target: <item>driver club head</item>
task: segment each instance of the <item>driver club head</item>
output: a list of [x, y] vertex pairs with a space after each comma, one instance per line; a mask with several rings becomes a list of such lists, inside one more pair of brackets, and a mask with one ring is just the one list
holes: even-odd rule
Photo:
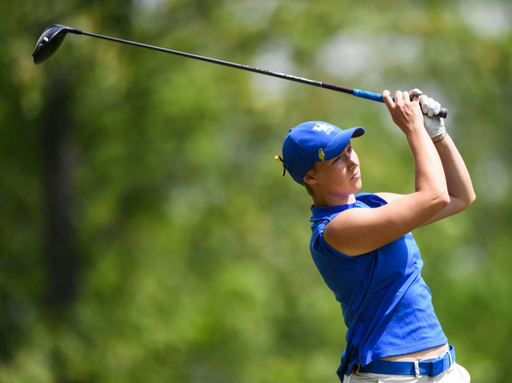
[[81, 34], [81, 31], [59, 24], [55, 24], [45, 29], [36, 44], [35, 50], [32, 55], [34, 59], [34, 64], [39, 64], [43, 62], [49, 58], [59, 47], [64, 39], [67, 33]]

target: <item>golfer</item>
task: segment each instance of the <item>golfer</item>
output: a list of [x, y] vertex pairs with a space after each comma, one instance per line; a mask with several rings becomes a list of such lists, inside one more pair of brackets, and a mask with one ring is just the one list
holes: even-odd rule
[[475, 196], [467, 169], [456, 147], [444, 127], [444, 119], [433, 117], [440, 108], [439, 104], [416, 89], [410, 92], [396, 91], [394, 102], [389, 91], [384, 91], [383, 98], [394, 122], [404, 133], [413, 155], [415, 167], [415, 192], [407, 195], [389, 193], [357, 194], [362, 186], [362, 174], [358, 157], [351, 144], [351, 139], [364, 135], [364, 129], [359, 127], [342, 130], [331, 124], [319, 121], [305, 122], [290, 130], [283, 144], [283, 156], [278, 158], [294, 180], [305, 187], [313, 200], [310, 250], [315, 263], [328, 286], [341, 306], [347, 330], [346, 345], [337, 374], [342, 382], [458, 382], [465, 383], [470, 382], [469, 372], [455, 362], [455, 349], [449, 343], [435, 314], [430, 291], [421, 276], [423, 262], [418, 248], [410, 231], [463, 211], [474, 201]]

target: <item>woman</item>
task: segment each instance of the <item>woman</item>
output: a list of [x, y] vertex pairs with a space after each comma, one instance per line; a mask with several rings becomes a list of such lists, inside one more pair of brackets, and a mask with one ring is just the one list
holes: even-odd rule
[[349, 141], [364, 134], [364, 129], [360, 127], [344, 130], [323, 122], [315, 121], [304, 123], [291, 130], [283, 143], [283, 166], [298, 183], [305, 186], [313, 201], [311, 222], [312, 232], [310, 247], [314, 261], [325, 281], [341, 305], [347, 329], [345, 350], [337, 373], [343, 382], [470, 382], [467, 370], [455, 363], [455, 351], [448, 341], [434, 312], [430, 291], [421, 277], [422, 262], [419, 251], [410, 232], [415, 228], [429, 224], [462, 211], [471, 205], [475, 196], [467, 169], [455, 145], [445, 130], [443, 119], [432, 117], [440, 108], [439, 104], [416, 89], [410, 92], [396, 92], [394, 102], [387, 90], [382, 95], [393, 120], [407, 138], [415, 162], [415, 193], [405, 195], [388, 193], [356, 194], [362, 186], [358, 157]]

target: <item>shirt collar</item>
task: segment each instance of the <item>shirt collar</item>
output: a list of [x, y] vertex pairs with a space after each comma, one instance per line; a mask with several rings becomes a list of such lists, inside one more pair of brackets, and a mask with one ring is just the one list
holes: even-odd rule
[[313, 205], [311, 206], [312, 216], [311, 218], [314, 219], [322, 218], [334, 214], [339, 213], [345, 210], [352, 208], [356, 205], [357, 201], [351, 204], [334, 206], [326, 207], [316, 207]]

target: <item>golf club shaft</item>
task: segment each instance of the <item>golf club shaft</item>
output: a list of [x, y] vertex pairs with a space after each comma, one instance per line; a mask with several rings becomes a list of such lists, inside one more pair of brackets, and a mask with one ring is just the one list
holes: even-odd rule
[[[82, 31], [74, 28], [70, 33], [81, 34], [121, 43], [136, 46], [153, 50], [177, 55], [216, 64], [244, 70], [265, 75], [270, 76], [323, 88], [345, 93], [358, 97], [374, 101], [383, 102], [382, 94], [379, 94], [358, 89], [353, 89], [330, 84], [287, 74], [270, 71], [249, 66], [211, 58], [165, 48], [145, 44], [117, 38], [91, 33]], [[442, 109], [436, 116], [445, 118], [447, 115], [447, 109]]]
[[289, 80], [319, 87], [324, 87], [342, 92], [352, 94], [354, 89], [335, 86], [335, 85], [326, 84], [321, 82], [295, 76], [252, 67], [245, 65], [230, 62], [198, 55], [188, 53], [169, 49], [145, 44], [122, 39], [115, 38], [77, 30], [74, 30], [82, 33], [77, 33], [112, 41], [118, 42], [168, 53], [217, 64], [253, 72]]

